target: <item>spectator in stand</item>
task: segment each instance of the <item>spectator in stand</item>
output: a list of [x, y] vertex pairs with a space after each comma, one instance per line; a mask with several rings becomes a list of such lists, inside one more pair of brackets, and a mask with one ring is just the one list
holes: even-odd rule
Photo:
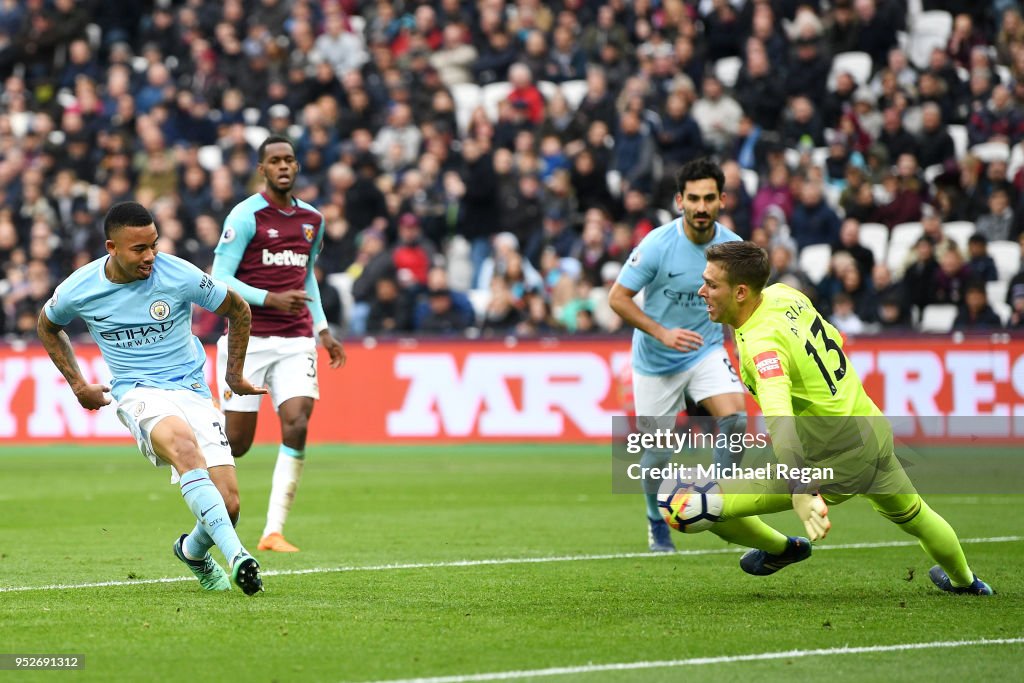
[[926, 306], [937, 301], [935, 294], [935, 282], [939, 268], [934, 252], [934, 246], [931, 240], [926, 237], [921, 237], [914, 245], [914, 259], [904, 273], [903, 280], [905, 300], [904, 306], [908, 311], [916, 307], [918, 314]]
[[820, 182], [808, 180], [803, 182], [798, 203], [794, 209], [790, 222], [791, 233], [801, 249], [811, 244], [835, 244], [839, 237], [840, 220], [834, 210], [824, 201], [823, 190]]
[[888, 51], [897, 44], [897, 31], [902, 23], [891, 16], [891, 12], [882, 12], [874, 0], [854, 0], [854, 10], [859, 25], [857, 31], [857, 50], [868, 53], [872, 57], [873, 65], [876, 70], [881, 68], [885, 63]]
[[774, 206], [781, 208], [787, 221], [792, 214], [794, 206], [794, 200], [791, 189], [791, 180], [789, 168], [784, 164], [776, 164], [770, 169], [766, 183], [762, 183], [752, 201], [751, 212], [752, 225], [758, 226], [762, 224], [768, 208]]
[[874, 253], [860, 243], [860, 228], [861, 222], [855, 218], [845, 218], [841, 224], [839, 234], [839, 240], [832, 246], [833, 254], [840, 252], [847, 252], [853, 257], [863, 279], [867, 280], [872, 273], [875, 263]]
[[655, 141], [650, 131], [643, 126], [639, 117], [635, 112], [627, 111], [622, 113], [617, 131], [610, 168], [620, 174], [623, 191], [634, 188], [647, 192], [651, 191], [653, 161], [656, 149]]
[[984, 282], [970, 281], [965, 287], [963, 303], [953, 324], [953, 330], [972, 331], [1002, 329], [1002, 321], [989, 304]]
[[824, 127], [813, 103], [807, 96], [799, 95], [791, 99], [790, 108], [782, 128], [782, 136], [783, 144], [790, 148], [799, 148], [803, 149], [823, 146], [825, 144], [824, 137]]
[[[717, 154], [725, 154], [731, 149], [738, 134], [743, 111], [735, 99], [726, 93], [720, 80], [712, 74], [708, 74], [703, 80], [702, 95], [693, 105], [691, 115], [698, 125], [704, 142], [711, 151]], [[758, 5], [758, 7], [767, 7], [767, 5]]]
[[442, 81], [446, 87], [450, 88], [455, 85], [473, 82], [472, 67], [477, 58], [477, 49], [466, 41], [468, 33], [465, 26], [459, 23], [445, 24], [442, 35], [442, 46], [430, 56], [429, 60], [431, 65], [437, 70]]
[[999, 280], [998, 274], [994, 260], [987, 252], [987, 239], [982, 233], [975, 233], [968, 238], [968, 258], [967, 265], [972, 280], [987, 282]]
[[853, 300], [850, 295], [844, 292], [839, 292], [834, 295], [831, 304], [831, 314], [828, 319], [836, 328], [840, 332], [845, 335], [858, 335], [865, 332], [865, 323], [856, 313]]
[[1017, 236], [1017, 227], [1015, 221], [1014, 212], [1010, 204], [1009, 191], [1001, 187], [992, 191], [988, 199], [988, 212], [978, 217], [976, 224], [977, 233], [989, 241], [996, 240], [1015, 240]]
[[744, 66], [741, 70], [734, 88], [737, 100], [755, 124], [763, 130], [777, 131], [780, 117], [785, 105], [784, 93], [781, 80], [769, 62], [766, 51], [762, 43], [756, 39], [747, 42], [747, 58]]
[[935, 165], [941, 165], [945, 166], [949, 163], [955, 163], [955, 148], [952, 138], [943, 123], [943, 118], [940, 106], [932, 101], [922, 105], [922, 129], [917, 139], [919, 153], [918, 160], [923, 168]]
[[418, 330], [427, 334], [448, 335], [460, 335], [472, 324], [463, 313], [455, 308], [452, 299], [452, 292], [447, 288], [427, 291], [428, 314], [421, 321]]
[[939, 260], [939, 267], [935, 273], [932, 284], [934, 303], [949, 303], [959, 305], [963, 303], [967, 283], [971, 280], [971, 274], [959, 249], [953, 248], [946, 251]]
[[971, 145], [992, 140], [1004, 141], [1011, 145], [1017, 143], [1024, 135], [1024, 115], [1014, 101], [1010, 90], [1007, 86], [1000, 84], [992, 88], [991, 97], [983, 106], [972, 113], [968, 122], [968, 138]]

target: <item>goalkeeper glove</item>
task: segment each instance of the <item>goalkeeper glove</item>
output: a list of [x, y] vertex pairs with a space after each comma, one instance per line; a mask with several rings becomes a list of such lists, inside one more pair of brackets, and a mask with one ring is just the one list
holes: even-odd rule
[[828, 518], [828, 508], [823, 499], [817, 494], [796, 493], [792, 495], [792, 505], [794, 510], [803, 523], [807, 532], [808, 538], [812, 541], [823, 539], [831, 528], [831, 524]]

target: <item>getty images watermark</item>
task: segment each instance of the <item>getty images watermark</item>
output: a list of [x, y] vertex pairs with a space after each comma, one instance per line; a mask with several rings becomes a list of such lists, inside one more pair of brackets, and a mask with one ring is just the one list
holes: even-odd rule
[[[737, 464], [701, 463], [690, 465], [670, 463], [660, 467], [646, 467], [638, 462], [627, 465], [626, 476], [635, 481], [672, 479], [682, 481], [731, 480], [782, 480], [805, 483], [834, 479], [834, 470], [829, 467], [798, 467], [776, 462], [755, 466], [741, 466]], [[768, 434], [764, 433], [718, 433], [686, 429], [682, 431], [671, 428], [657, 428], [649, 431], [629, 432], [626, 436], [626, 453], [634, 456], [642, 454], [646, 449], [679, 455], [683, 453], [715, 448], [737, 455], [752, 449], [766, 449], [769, 444]]]

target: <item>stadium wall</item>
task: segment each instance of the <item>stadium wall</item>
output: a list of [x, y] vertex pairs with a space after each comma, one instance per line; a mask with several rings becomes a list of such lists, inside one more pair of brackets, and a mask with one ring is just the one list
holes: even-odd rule
[[[613, 416], [622, 414], [629, 401], [629, 347], [626, 339], [524, 341], [399, 341], [348, 345], [348, 366], [342, 371], [329, 370], [321, 354], [321, 396], [310, 427], [310, 441], [362, 443], [512, 441], [599, 441], [609, 438]], [[993, 416], [983, 421], [988, 436], [1013, 439], [1024, 435], [1024, 412], [1024, 340], [954, 341], [920, 337], [850, 340], [844, 348], [871, 396], [888, 415], [957, 417]], [[128, 440], [128, 435], [111, 408], [92, 413], [81, 408], [41, 346], [22, 349], [0, 348], [0, 441], [11, 444]], [[84, 374], [93, 381], [107, 380], [107, 369], [95, 346], [76, 349]], [[256, 441], [277, 443], [279, 429], [268, 400], [264, 402]], [[971, 420], [929, 420], [927, 437], [938, 438], [965, 436], [956, 432]], [[210, 346], [207, 373], [212, 372], [215, 349]]]

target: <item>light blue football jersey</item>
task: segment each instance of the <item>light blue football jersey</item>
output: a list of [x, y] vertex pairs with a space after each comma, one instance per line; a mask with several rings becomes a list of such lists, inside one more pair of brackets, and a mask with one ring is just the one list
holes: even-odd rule
[[721, 324], [710, 322], [704, 301], [697, 293], [703, 282], [702, 274], [706, 265], [705, 250], [713, 244], [741, 240], [739, 236], [716, 222], [714, 236], [707, 244], [695, 245], [685, 234], [681, 217], [648, 233], [633, 251], [616, 280], [623, 286], [634, 291], [644, 291], [642, 309], [648, 316], [669, 329], [680, 328], [692, 330], [702, 335], [705, 344], [695, 351], [681, 352], [669, 348], [639, 329], [634, 330], [632, 348], [632, 370], [642, 375], [661, 376], [679, 373], [695, 365], [704, 355], [723, 342]]
[[123, 284], [112, 283], [105, 274], [104, 267], [109, 257], [104, 256], [80, 268], [59, 285], [44, 309], [51, 322], [63, 327], [79, 316], [85, 321], [112, 374], [112, 396], [118, 400], [128, 391], [136, 386], [191, 390], [207, 397], [211, 396], [203, 371], [206, 355], [200, 340], [191, 334], [192, 303], [214, 312], [227, 297], [227, 287], [213, 279], [195, 266], [175, 256], [158, 253], [149, 278]]

